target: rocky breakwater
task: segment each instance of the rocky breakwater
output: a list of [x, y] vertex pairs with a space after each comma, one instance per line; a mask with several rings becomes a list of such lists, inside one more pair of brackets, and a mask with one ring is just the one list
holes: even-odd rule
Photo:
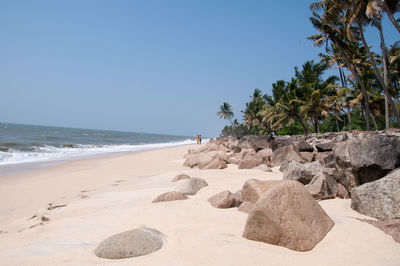
[[[351, 198], [351, 207], [361, 213], [382, 220], [391, 219], [389, 224], [399, 224], [400, 189], [400, 130], [388, 130], [372, 132], [352, 132], [328, 133], [320, 135], [313, 134], [306, 136], [246, 136], [240, 139], [229, 137], [218, 138], [209, 142], [203, 147], [197, 150], [190, 150], [186, 156], [185, 166], [203, 169], [221, 169], [226, 168], [228, 164], [235, 164], [240, 169], [258, 169], [270, 172], [270, 167], [280, 166], [280, 171], [284, 173], [283, 180], [298, 181], [316, 200], [320, 200], [338, 197], [343, 198]], [[248, 196], [246, 191], [243, 199], [242, 210], [252, 213], [257, 202], [246, 201]], [[265, 194], [255, 196], [258, 200]]]

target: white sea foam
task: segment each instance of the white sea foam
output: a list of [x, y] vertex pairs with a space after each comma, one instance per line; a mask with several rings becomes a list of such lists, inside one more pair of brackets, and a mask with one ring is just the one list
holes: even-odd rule
[[87, 145], [75, 144], [69, 147], [60, 147], [48, 146], [38, 147], [33, 151], [18, 151], [10, 149], [6, 152], [0, 151], [0, 165], [6, 165], [23, 163], [34, 162], [38, 162], [67, 159], [72, 159], [76, 157], [88, 156], [112, 153], [149, 150], [170, 147], [184, 145], [195, 144], [196, 140], [187, 139], [187, 140], [178, 142], [160, 143], [136, 145]]

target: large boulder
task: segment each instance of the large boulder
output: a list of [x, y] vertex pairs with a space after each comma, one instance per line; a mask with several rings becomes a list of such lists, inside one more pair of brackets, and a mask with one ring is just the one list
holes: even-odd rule
[[160, 195], [152, 201], [153, 203], [162, 202], [171, 201], [180, 200], [184, 200], [188, 198], [187, 196], [179, 192], [173, 191], [169, 192], [167, 192]]
[[225, 160], [224, 160], [219, 157], [216, 158], [204, 167], [201, 169], [223, 169], [227, 168], [227, 164]]
[[224, 191], [215, 195], [208, 199], [212, 206], [216, 208], [228, 208], [237, 207], [242, 203], [241, 200], [238, 195], [233, 193], [229, 191]]
[[331, 140], [333, 141], [325, 141], [321, 143], [316, 144], [316, 149], [317, 147], [318, 152], [328, 152], [333, 150], [333, 147], [336, 142], [337, 141]]
[[299, 152], [313, 152], [314, 150], [313, 146], [307, 142], [303, 140], [296, 144], [297, 148]]
[[316, 174], [311, 181], [306, 187], [312, 195], [315, 195], [324, 196], [336, 194], [336, 193], [338, 189], [338, 185], [336, 181], [329, 175], [325, 175], [324, 172]]
[[114, 235], [108, 238], [101, 242], [94, 252], [98, 257], [110, 259], [120, 259], [141, 256], [149, 254], [158, 250], [162, 248], [163, 242], [163, 237], [162, 233], [156, 230], [146, 227], [133, 230]]
[[259, 158], [253, 157], [246, 157], [246, 158], [239, 162], [238, 167], [240, 169], [251, 169], [256, 167], [262, 164], [263, 164], [263, 160]]
[[340, 142], [335, 144], [333, 149], [335, 169], [337, 170], [338, 177], [338, 181], [349, 191], [357, 186], [353, 171], [351, 165], [351, 161], [349, 151], [349, 147], [358, 140], [352, 139], [344, 142]]
[[201, 169], [205, 168], [208, 164], [209, 164], [216, 158], [220, 158], [226, 161], [227, 161], [227, 156], [225, 152], [221, 151], [212, 151], [208, 152], [205, 152], [197, 154], [188, 155], [184, 163], [184, 166], [187, 166], [192, 168], [196, 166], [197, 166]]
[[296, 181], [285, 181], [276, 185], [267, 191], [255, 204], [248, 217], [244, 231], [243, 236], [248, 239], [286, 247], [293, 250], [300, 251], [307, 251], [313, 249], [318, 242], [322, 240], [334, 225], [334, 223], [302, 184]]
[[251, 149], [243, 149], [238, 153], [234, 153], [230, 154], [227, 158], [227, 161], [232, 164], [239, 164], [243, 159], [248, 158], [253, 158], [256, 154], [255, 150]]
[[260, 150], [255, 154], [256, 159], [257, 158], [262, 159], [263, 162], [267, 164], [270, 163], [270, 158], [273, 153], [272, 149], [268, 148]]
[[255, 151], [258, 151], [264, 149], [272, 149], [274, 138], [273, 136], [246, 136], [245, 138], [249, 139], [248, 140], [248, 141]]
[[400, 219], [400, 169], [397, 169], [386, 176], [376, 181], [364, 184], [355, 188], [351, 192], [351, 208], [358, 212], [381, 220], [390, 219]]
[[249, 202], [254, 204], [265, 192], [275, 185], [283, 181], [279, 180], [271, 180], [263, 181], [255, 179], [250, 179], [245, 182], [245, 183], [242, 188], [241, 192], [242, 196], [242, 200], [245, 202]]
[[290, 161], [305, 162], [305, 160], [298, 151], [295, 145], [286, 145], [288, 146], [281, 147], [275, 150], [271, 157], [271, 165], [272, 167], [279, 166], [286, 161]]
[[177, 182], [178, 184], [177, 183], [176, 191], [186, 195], [194, 195], [200, 190], [204, 187], [208, 186], [208, 183], [204, 180], [200, 178], [194, 177], [192, 177], [188, 179], [183, 179]]
[[377, 220], [359, 219], [362, 221], [370, 224], [378, 228], [387, 234], [391, 236], [398, 243], [400, 243], [400, 219], [393, 219], [382, 221]]
[[400, 155], [400, 139], [393, 136], [377, 135], [373, 135], [370, 137], [364, 137], [361, 139], [353, 139], [343, 142], [336, 143], [333, 150], [335, 161], [335, 167], [338, 171], [342, 184], [350, 191], [355, 187], [362, 184], [380, 179], [392, 170], [399, 167], [400, 163], [399, 159]]
[[323, 170], [323, 166], [317, 161], [309, 163], [302, 164], [295, 161], [293, 161], [288, 164], [286, 171], [285, 171], [283, 176], [283, 180], [295, 180], [300, 182], [305, 185], [306, 185], [311, 182], [316, 175], [321, 174], [322, 174]]

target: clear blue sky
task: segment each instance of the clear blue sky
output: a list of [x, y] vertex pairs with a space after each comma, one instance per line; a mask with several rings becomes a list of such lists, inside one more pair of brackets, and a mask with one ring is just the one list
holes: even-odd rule
[[[226, 122], [215, 116], [220, 104], [226, 101], [232, 105], [236, 118], [242, 119], [240, 112], [256, 87], [269, 94], [272, 83], [279, 79], [289, 80], [293, 75], [294, 66], [300, 66], [307, 60], [318, 58], [319, 49], [313, 47], [306, 37], [316, 32], [308, 20], [311, 14], [308, 7], [314, 1], [218, 0], [197, 1], [193, 0], [113, 0], [87, 0], [43, 1], [1, 0], [0, 5], [0, 90], [2, 97], [0, 108], [0, 121], [6, 122], [172, 134], [217, 136]], [[387, 24], [388, 44], [398, 37], [391, 25]], [[372, 44], [379, 35], [369, 34]]]

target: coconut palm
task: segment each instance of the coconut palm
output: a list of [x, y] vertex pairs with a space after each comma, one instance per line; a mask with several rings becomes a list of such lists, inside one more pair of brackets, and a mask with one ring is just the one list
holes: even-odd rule
[[[313, 10], [313, 15], [310, 20], [313, 26], [320, 32], [307, 38], [314, 40], [314, 46], [321, 46], [331, 41], [338, 50], [340, 55], [346, 66], [360, 86], [364, 97], [366, 114], [367, 130], [370, 130], [370, 123], [369, 121], [370, 111], [367, 91], [365, 85], [361, 79], [360, 74], [361, 76], [360, 70], [355, 67], [354, 62], [350, 61], [349, 55], [351, 55], [348, 50], [349, 43], [346, 38], [345, 26], [342, 19], [343, 13], [339, 7], [330, 1], [322, 1], [311, 4], [310, 8]], [[323, 12], [323, 17], [320, 16], [315, 12], [319, 10]]]
[[[376, 61], [372, 54], [368, 45], [365, 39], [364, 33], [363, 26], [368, 25], [371, 21], [366, 15], [367, 11], [368, 1], [364, 0], [352, 0], [342, 1], [334, 0], [336, 5], [341, 5], [345, 13], [347, 29], [347, 36], [349, 40], [355, 42], [359, 36], [369, 57], [372, 66], [376, 76], [387, 98], [387, 99], [393, 110], [394, 115], [398, 123], [400, 123], [400, 116], [396, 106], [393, 101], [388, 88], [385, 83], [378, 69]], [[354, 31], [350, 25], [354, 25], [358, 27], [358, 31]]]
[[301, 116], [300, 109], [300, 104], [292, 100], [299, 98], [300, 94], [297, 80], [293, 78], [290, 82], [286, 82], [282, 80], [278, 81], [272, 85], [272, 93], [273, 97], [268, 98], [269, 100], [260, 113], [263, 118], [262, 122], [267, 125], [273, 130], [280, 130], [284, 126], [293, 126], [297, 120], [301, 124], [304, 134], [307, 135], [308, 131]]
[[225, 102], [220, 106], [220, 110], [217, 112], [217, 116], [220, 118], [228, 120], [231, 124], [233, 127], [232, 117], [233, 119], [234, 115], [232, 109], [232, 108], [229, 103]]
[[395, 19], [394, 20], [393, 14], [399, 11], [399, 0], [382, 0], [378, 2], [382, 2], [383, 8], [384, 10], [387, 14], [389, 18], [389, 19], [395, 27], [400, 34], [400, 26]]
[[266, 103], [266, 97], [262, 95], [262, 92], [258, 89], [256, 88], [253, 93], [252, 98], [251, 96], [251, 101], [246, 103], [246, 108], [242, 112], [244, 116], [244, 123], [252, 133], [257, 134], [259, 130], [259, 127], [262, 122], [262, 117], [260, 113]]

